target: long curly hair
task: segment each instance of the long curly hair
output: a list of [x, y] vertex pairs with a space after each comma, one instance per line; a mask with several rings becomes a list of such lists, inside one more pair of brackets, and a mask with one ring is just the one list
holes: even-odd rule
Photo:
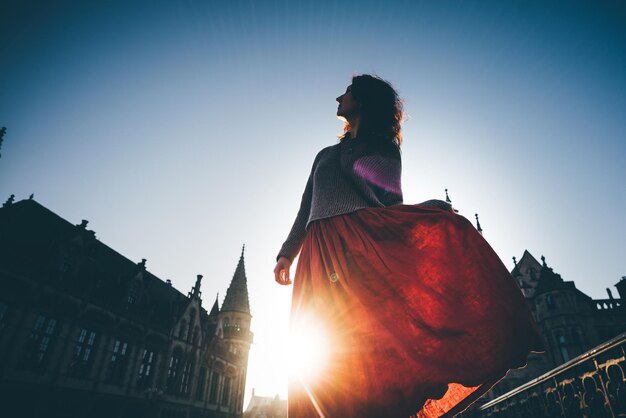
[[[377, 141], [390, 141], [398, 146], [402, 143], [401, 123], [404, 119], [403, 103], [390, 83], [375, 75], [362, 74], [352, 76], [352, 97], [361, 104], [359, 132], [363, 132], [368, 137]], [[339, 140], [345, 139], [351, 128], [347, 119], [344, 123], [344, 133]]]

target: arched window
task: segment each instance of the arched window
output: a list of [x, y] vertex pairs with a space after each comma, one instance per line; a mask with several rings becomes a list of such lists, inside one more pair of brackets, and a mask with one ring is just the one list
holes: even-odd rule
[[179, 331], [179, 335], [178, 335], [180, 339], [184, 340], [187, 338], [188, 330], [188, 326], [187, 321], [183, 319], [184, 320], [181, 320]]
[[93, 353], [96, 337], [96, 332], [85, 328], [82, 328], [80, 332], [74, 349], [72, 361], [70, 365], [70, 372], [76, 376], [83, 376], [87, 375], [91, 365], [93, 357], [92, 353]]
[[195, 322], [195, 314], [196, 316], [195, 310], [191, 309], [189, 316], [189, 323], [187, 335], [188, 337], [188, 342], [193, 342], [194, 333], [193, 333]]
[[566, 362], [570, 360], [570, 356], [568, 351], [567, 348], [567, 341], [566, 337], [563, 333], [559, 331], [558, 334], [558, 342], [563, 360], [563, 362]]
[[224, 385], [223, 389], [221, 405], [226, 407], [230, 405], [231, 385], [231, 378], [227, 375], [224, 379]]
[[168, 371], [166, 387], [166, 391], [169, 393], [175, 393], [176, 381], [178, 375], [178, 371], [181, 358], [181, 354], [179, 350], [175, 350], [170, 358], [168, 367]]
[[196, 388], [196, 400], [204, 400], [206, 384], [207, 380], [207, 370], [204, 366], [200, 370], [197, 387]]
[[193, 342], [194, 333], [193, 330], [194, 330], [193, 323], [193, 318], [190, 318], [189, 321], [189, 328], [187, 328], [187, 342]]
[[113, 346], [109, 363], [107, 378], [108, 382], [122, 386], [127, 367], [129, 347], [128, 342], [118, 339], [116, 339]]
[[219, 385], [220, 375], [216, 372], [212, 372], [211, 376], [210, 389], [209, 399], [209, 403], [213, 404], [217, 404], [217, 400]]
[[198, 343], [200, 331], [200, 327], [196, 326], [193, 331], [191, 339], [191, 343], [194, 345], [197, 345]]
[[152, 379], [153, 372], [153, 368], [156, 361], [156, 356], [155, 352], [147, 348], [143, 350], [143, 351], [139, 368], [137, 386], [141, 388], [149, 387]]
[[187, 360], [184, 365], [181, 377], [180, 393], [184, 395], [188, 395], [190, 390], [190, 386], [192, 375], [193, 370], [193, 366], [191, 360]]
[[25, 366], [33, 368], [38, 368], [42, 367], [47, 357], [48, 350], [52, 342], [54, 336], [57, 323], [56, 319], [39, 314], [36, 319], [23, 352]]

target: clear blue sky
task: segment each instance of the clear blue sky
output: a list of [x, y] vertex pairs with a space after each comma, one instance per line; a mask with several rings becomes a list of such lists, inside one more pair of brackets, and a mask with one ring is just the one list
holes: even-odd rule
[[187, 293], [199, 273], [204, 274], [203, 295], [209, 309], [217, 291], [222, 299], [236, 266], [242, 243], [246, 244], [246, 262], [256, 342], [251, 351], [246, 403], [253, 386], [260, 395], [286, 395], [285, 376], [275, 372], [284, 361], [281, 344], [286, 331], [291, 289], [275, 285], [272, 274], [275, 256], [292, 223], [316, 151], [335, 142], [342, 125], [335, 115], [335, 98], [345, 89], [353, 73], [375, 73], [392, 82], [404, 99], [409, 118], [404, 125], [403, 184], [407, 204], [442, 197], [446, 187], [460, 212], [471, 220], [478, 211], [487, 239], [508, 266], [527, 249], [538, 258], [544, 254], [552, 268], [587, 294], [598, 299], [626, 273], [626, 192], [626, 8], [623, 2], [491, 1], [232, 1], [164, 2], [4, 1], [0, 7], [0, 125], [8, 128], [0, 157], [0, 200], [14, 193], [19, 200], [34, 192], [35, 199], [73, 224], [87, 218], [101, 240], [134, 261], [146, 257], [148, 270]]

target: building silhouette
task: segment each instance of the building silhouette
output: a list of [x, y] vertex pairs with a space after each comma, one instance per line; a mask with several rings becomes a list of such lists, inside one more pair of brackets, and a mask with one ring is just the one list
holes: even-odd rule
[[[514, 266], [511, 274], [519, 286], [529, 306], [543, 338], [546, 353], [531, 353], [524, 368], [511, 370], [497, 385], [483, 397], [482, 402], [494, 399], [560, 366], [626, 332], [626, 276], [621, 278], [615, 286], [618, 292], [618, 298], [607, 288], [608, 299], [594, 299], [577, 289], [573, 281], [564, 281], [560, 275], [547, 265], [545, 257], [541, 257], [541, 263], [526, 249], [519, 261], [513, 256]], [[483, 231], [477, 214], [475, 214], [477, 231], [482, 235]], [[447, 188], [445, 190], [445, 201], [452, 204]], [[626, 405], [626, 390], [622, 394]], [[623, 377], [624, 372], [619, 365]]]
[[134, 263], [99, 241], [94, 232], [87, 229], [87, 221], [73, 225], [31, 199], [15, 202], [12, 195], [0, 210], [0, 415], [8, 417], [195, 417], [220, 418], [241, 417], [249, 351], [253, 338], [243, 250], [221, 308], [216, 299], [210, 311], [204, 309], [201, 290], [202, 276], [198, 275], [194, 286], [186, 295], [174, 288], [170, 280], [163, 281], [146, 270], [146, 259]]
[[564, 281], [560, 275], [547, 265], [545, 257], [541, 257], [541, 263], [526, 250], [518, 263], [514, 258], [515, 266], [511, 272], [512, 276], [516, 280], [530, 307], [544, 341], [546, 352], [539, 354], [532, 353], [525, 368], [513, 370], [490, 392], [489, 398], [497, 397], [565, 363], [626, 331], [626, 278], [622, 278], [615, 286], [618, 292], [619, 298], [614, 297], [610, 289], [607, 289], [608, 299], [594, 299], [577, 289], [573, 281]]

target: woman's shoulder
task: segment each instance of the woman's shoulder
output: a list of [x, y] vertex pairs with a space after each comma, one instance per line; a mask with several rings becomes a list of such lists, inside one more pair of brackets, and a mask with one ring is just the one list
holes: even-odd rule
[[314, 167], [322, 158], [326, 157], [337, 150], [339, 145], [339, 144], [340, 143], [325, 147], [318, 152], [314, 160]]

